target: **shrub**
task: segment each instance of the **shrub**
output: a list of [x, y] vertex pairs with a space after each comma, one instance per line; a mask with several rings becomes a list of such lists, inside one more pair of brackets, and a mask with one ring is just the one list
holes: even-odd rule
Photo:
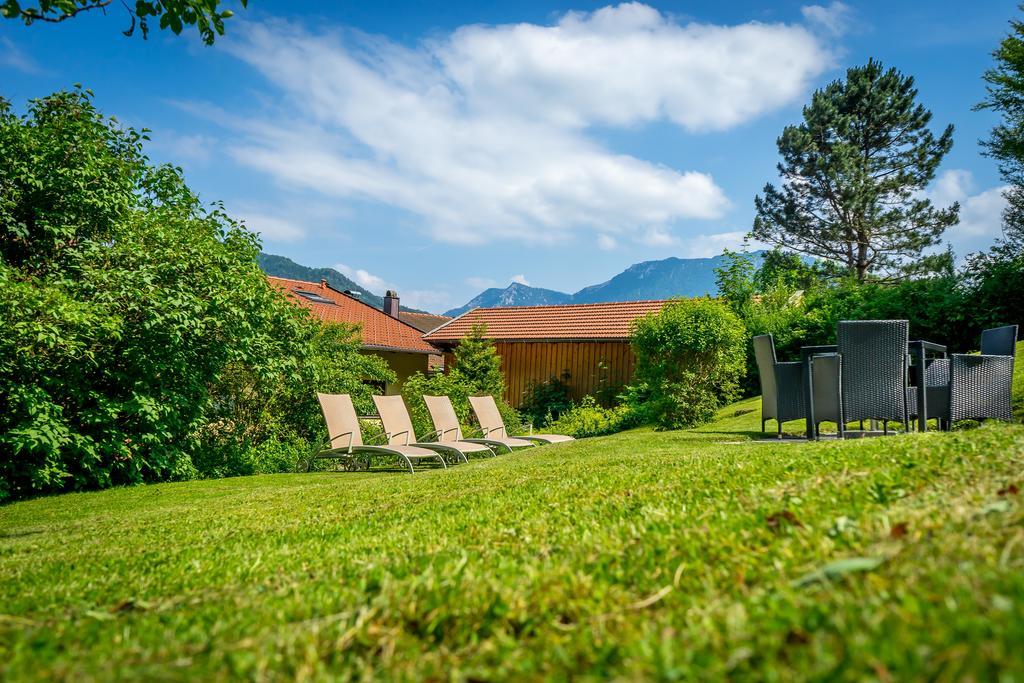
[[634, 323], [630, 340], [637, 358], [636, 380], [648, 387], [650, 414], [659, 428], [672, 429], [695, 426], [709, 421], [722, 404], [736, 397], [744, 370], [744, 352], [745, 332], [742, 322], [728, 306], [719, 300], [706, 299], [673, 300], [658, 313], [649, 314]]
[[0, 499], [142, 482], [279, 469], [291, 444], [314, 439], [323, 428], [313, 394], [316, 389], [358, 391], [363, 377], [387, 372], [386, 368], [360, 356], [351, 331], [330, 332], [271, 287], [256, 264], [259, 240], [216, 207], [207, 210], [187, 187], [178, 168], [151, 165], [142, 150], [143, 135], [100, 115], [86, 91], [62, 92], [31, 103], [25, 116], [15, 115], [6, 101], [0, 103], [0, 327]]
[[606, 435], [618, 432], [638, 424], [636, 415], [630, 405], [624, 404], [609, 408], [601, 406], [593, 396], [585, 396], [580, 403], [572, 405], [555, 420], [548, 424], [545, 431], [572, 436], [578, 438]]
[[535, 427], [539, 427], [559, 418], [561, 414], [573, 407], [568, 384], [557, 376], [551, 376], [548, 380], [541, 382], [531, 382], [524, 394], [524, 399], [519, 408], [519, 412]]

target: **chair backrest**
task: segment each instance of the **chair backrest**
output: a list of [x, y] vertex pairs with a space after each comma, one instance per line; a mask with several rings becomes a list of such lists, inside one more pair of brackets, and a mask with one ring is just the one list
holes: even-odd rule
[[[327, 427], [330, 441], [330, 447], [339, 448], [350, 444], [354, 446], [362, 445], [362, 441], [359, 421], [350, 394], [326, 394], [318, 393], [317, 395]], [[351, 443], [348, 437], [343, 435], [351, 432]]]
[[469, 400], [480, 426], [487, 436], [492, 436], [507, 437], [508, 435], [503, 421], [493, 396], [489, 395], [469, 397]]
[[373, 399], [385, 432], [392, 435], [388, 440], [389, 445], [401, 445], [416, 442], [416, 436], [409, 413], [401, 395], [379, 396], [374, 394]]
[[762, 391], [762, 414], [767, 418], [775, 418], [777, 411], [777, 382], [775, 374], [775, 364], [777, 360], [772, 334], [754, 336], [753, 345]]
[[997, 328], [987, 329], [983, 331], [981, 341], [981, 355], [1014, 356], [1017, 333], [1018, 329], [1018, 325], [1011, 325]]
[[445, 442], [462, 440], [463, 434], [453, 404], [448, 396], [430, 396], [424, 395], [423, 397], [432, 420], [434, 427], [438, 434], [438, 441]]
[[909, 323], [905, 320], [882, 320], [878, 321], [839, 321], [837, 332], [837, 348], [842, 357], [841, 379], [844, 419], [850, 421], [873, 418], [898, 421], [907, 421], [907, 380]]

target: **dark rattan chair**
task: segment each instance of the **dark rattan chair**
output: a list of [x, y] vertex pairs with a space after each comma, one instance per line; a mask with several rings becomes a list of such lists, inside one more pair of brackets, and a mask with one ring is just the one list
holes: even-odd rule
[[1011, 421], [1013, 416], [1011, 402], [1015, 344], [1019, 326], [1011, 325], [985, 330], [982, 334], [980, 355], [966, 354], [953, 354], [950, 359], [937, 359], [928, 367], [928, 417], [934, 417], [949, 422], [967, 419], [979, 420], [991, 418]]
[[837, 332], [837, 349], [841, 365], [842, 420], [848, 422], [874, 419], [878, 420], [903, 422], [905, 429], [909, 428], [908, 342], [909, 324], [907, 320], [883, 320], [879, 321], [839, 321]]
[[777, 422], [779, 438], [781, 438], [783, 422], [805, 418], [805, 411], [802, 381], [802, 364], [798, 362], [778, 362], [772, 335], [754, 336], [753, 344], [762, 390], [762, 433], [767, 421], [773, 419]]

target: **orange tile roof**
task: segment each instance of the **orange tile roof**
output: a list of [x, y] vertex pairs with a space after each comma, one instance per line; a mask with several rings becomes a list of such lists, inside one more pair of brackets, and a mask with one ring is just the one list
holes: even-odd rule
[[[327, 322], [338, 322], [361, 325], [363, 348], [424, 353], [439, 353], [437, 349], [423, 340], [421, 331], [390, 316], [373, 306], [336, 290], [323, 281], [317, 283], [267, 276], [269, 283], [282, 290], [295, 302], [311, 310], [314, 315]], [[314, 301], [301, 295], [300, 290], [330, 301], [320, 302]]]
[[628, 340], [631, 322], [647, 313], [660, 311], [667, 301], [656, 300], [586, 304], [483, 308], [472, 309], [423, 337], [428, 341], [439, 343], [455, 342], [467, 335], [475, 324], [486, 324], [488, 339], [508, 341], [565, 340]]
[[399, 319], [423, 332], [429, 332], [452, 319], [451, 317], [426, 313], [416, 313], [408, 311], [400, 311], [399, 315]]

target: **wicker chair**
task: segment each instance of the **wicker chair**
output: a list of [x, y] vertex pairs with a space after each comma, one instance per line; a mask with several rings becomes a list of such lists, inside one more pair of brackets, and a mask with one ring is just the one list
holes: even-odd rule
[[1012, 417], [1011, 400], [1015, 343], [1019, 326], [1012, 325], [985, 330], [982, 334], [980, 355], [954, 354], [950, 359], [935, 359], [927, 370], [928, 404], [928, 417], [947, 421], [947, 425], [953, 421], [968, 419], [980, 420], [990, 418], [1011, 421]]
[[837, 349], [841, 364], [842, 419], [847, 422], [869, 420], [883, 420], [883, 429], [887, 431], [887, 421], [901, 422], [909, 429], [908, 337], [910, 324], [905, 320], [882, 320], [878, 321], [839, 321], [837, 333]]
[[792, 420], [804, 419], [805, 413], [802, 379], [802, 364], [798, 362], [777, 362], [773, 336], [770, 334], [753, 337], [753, 343], [762, 391], [762, 433], [767, 421], [773, 419], [777, 421], [778, 437], [782, 437], [782, 423]]

